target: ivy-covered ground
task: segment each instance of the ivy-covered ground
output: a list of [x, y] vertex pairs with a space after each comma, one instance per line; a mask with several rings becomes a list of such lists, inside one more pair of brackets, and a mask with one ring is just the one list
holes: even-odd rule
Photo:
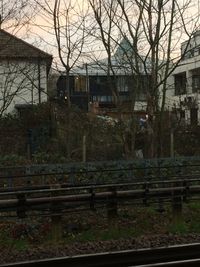
[[62, 228], [60, 233], [59, 226], [53, 226], [49, 218], [43, 218], [9, 219], [1, 218], [0, 225], [0, 246], [1, 254], [0, 263], [63, 256], [109, 251], [149, 247], [156, 247], [170, 245], [196, 242], [200, 242], [200, 203], [190, 203], [184, 206], [182, 217], [173, 216], [170, 207], [165, 207], [165, 211], [159, 213], [156, 206], [147, 207], [143, 208], [139, 207], [120, 207], [117, 218], [108, 219], [105, 210], [93, 212], [86, 211], [79, 213], [74, 213], [64, 216], [62, 220]]

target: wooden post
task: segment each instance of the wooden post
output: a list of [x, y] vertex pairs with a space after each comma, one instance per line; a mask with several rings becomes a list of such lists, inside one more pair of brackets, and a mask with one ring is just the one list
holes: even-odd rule
[[95, 206], [95, 193], [93, 188], [91, 188], [90, 191], [91, 195], [90, 204], [90, 208], [92, 211], [96, 211]]
[[[51, 236], [53, 241], [55, 242], [59, 242], [62, 238], [62, 223], [61, 208], [60, 204], [56, 203], [57, 202], [52, 202], [51, 207], [51, 220], [52, 230], [51, 232], [52, 236]], [[51, 188], [57, 189], [55, 188], [60, 188], [60, 185], [56, 184], [53, 184]], [[58, 195], [58, 193], [57, 192], [53, 192], [52, 195], [52, 197]]]
[[115, 219], [118, 216], [117, 205], [118, 207], [117, 202], [116, 190], [115, 188], [111, 188], [112, 194], [109, 198], [107, 204], [107, 216], [109, 220], [111, 220]]
[[172, 205], [173, 220], [176, 222], [180, 222], [178, 221], [181, 220], [182, 216], [182, 199], [181, 192], [179, 191], [175, 191], [177, 192], [173, 192]]
[[144, 206], [149, 206], [148, 201], [148, 196], [149, 190], [148, 185], [146, 182], [143, 186], [144, 191], [143, 202]]
[[[160, 213], [164, 212], [165, 211], [163, 203], [163, 201], [162, 197], [159, 197], [158, 200], [158, 207], [157, 211]], [[161, 173], [160, 162], [158, 158], [157, 162], [158, 172], [158, 176], [159, 180], [160, 180], [162, 176]], [[162, 188], [163, 187], [166, 185], [162, 184]]]
[[171, 127], [170, 134], [170, 157], [172, 157], [173, 159], [174, 155], [174, 131]]
[[86, 136], [84, 133], [83, 138], [83, 148], [82, 161], [85, 162], [86, 162]]
[[71, 167], [69, 177], [69, 181], [70, 185], [74, 185], [76, 183], [75, 176], [75, 171], [74, 167]]
[[27, 134], [27, 158], [30, 160], [32, 157], [32, 153], [33, 139], [32, 141], [33, 137], [33, 134], [32, 129], [28, 129]]
[[52, 239], [54, 242], [58, 242], [61, 241], [62, 237], [62, 218], [60, 214], [55, 214], [57, 213], [53, 214], [52, 214], [51, 218], [52, 228]]
[[17, 214], [18, 218], [25, 218], [27, 217], [26, 213], [27, 209], [26, 204], [26, 198], [25, 194], [17, 194], [18, 203], [17, 206]]
[[158, 207], [157, 211], [160, 213], [163, 213], [165, 210], [163, 200], [161, 197], [158, 199]]
[[183, 202], [188, 203], [189, 201], [189, 183], [188, 185], [187, 181], [184, 180], [183, 183], [184, 190], [183, 194], [184, 192], [183, 197]]

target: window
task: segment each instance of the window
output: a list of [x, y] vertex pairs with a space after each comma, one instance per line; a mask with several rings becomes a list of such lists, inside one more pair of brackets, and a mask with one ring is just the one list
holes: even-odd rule
[[191, 125], [196, 126], [198, 123], [198, 109], [197, 108], [194, 108], [190, 109], [190, 119]]
[[198, 92], [198, 91], [200, 88], [200, 75], [196, 75], [192, 76], [192, 91], [193, 93]]
[[107, 102], [107, 96], [100, 96], [99, 99], [100, 99], [99, 102]]
[[193, 47], [190, 51], [190, 57], [193, 57], [194, 55], [194, 49]]
[[186, 94], [186, 73], [184, 72], [185, 73], [178, 74], [174, 76], [175, 90], [175, 95], [179, 95]]
[[180, 110], [180, 119], [185, 119], [185, 110]]
[[111, 96], [93, 96], [92, 99], [93, 102], [112, 102], [113, 101], [113, 97]]
[[130, 100], [130, 96], [128, 95], [120, 95], [119, 97], [122, 102], [129, 101]]
[[75, 79], [75, 91], [78, 92], [86, 92], [87, 90], [86, 81], [86, 77], [84, 76], [76, 76]]
[[97, 96], [92, 96], [92, 102], [97, 102], [98, 100], [97, 101]]
[[100, 85], [101, 84], [101, 80], [99, 76], [97, 76], [96, 79], [96, 84]]
[[124, 76], [118, 76], [117, 81], [117, 87], [119, 92], [127, 92], [129, 91], [128, 82], [128, 77]]
[[113, 102], [113, 96], [107, 96], [107, 102]]

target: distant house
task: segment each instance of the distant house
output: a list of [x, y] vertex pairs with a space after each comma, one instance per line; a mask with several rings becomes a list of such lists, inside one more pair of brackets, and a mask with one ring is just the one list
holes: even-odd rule
[[172, 88], [167, 96], [171, 104], [171, 107], [179, 113], [180, 118], [184, 123], [194, 125], [200, 124], [200, 94], [199, 96], [200, 90], [200, 31], [197, 31], [190, 40], [185, 42], [181, 44], [181, 49], [182, 59], [179, 65], [172, 74]]
[[47, 80], [52, 61], [52, 56], [9, 33], [1, 29], [0, 30], [0, 116], [9, 113], [13, 113], [14, 111], [23, 109], [27, 108], [31, 105], [36, 104], [43, 102], [47, 100]]
[[[132, 94], [136, 99], [135, 110], [142, 113], [145, 113], [147, 104], [146, 99], [146, 93], [150, 81], [149, 76], [141, 67], [140, 82], [140, 90], [136, 90], [136, 84], [134, 76], [130, 69], [129, 64], [126, 64], [124, 57], [123, 50], [128, 50], [127, 40], [123, 40], [120, 46], [112, 57], [112, 66], [114, 70], [114, 74], [113, 72], [108, 79], [107, 71], [108, 67], [106, 58], [102, 60], [85, 64], [72, 70], [70, 77], [69, 86], [71, 103], [76, 105], [85, 110], [89, 110], [97, 114], [104, 114], [115, 113], [118, 109], [113, 93], [109, 79], [111, 79], [111, 83], [115, 84], [118, 100], [121, 106], [122, 113], [130, 113], [131, 107], [131, 99], [133, 99]], [[63, 73], [59, 78], [57, 83], [58, 97], [64, 100], [67, 96], [66, 81], [66, 75]]]

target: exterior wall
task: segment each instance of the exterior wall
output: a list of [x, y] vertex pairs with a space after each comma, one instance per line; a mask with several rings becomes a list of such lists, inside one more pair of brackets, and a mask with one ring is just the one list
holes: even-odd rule
[[57, 87], [57, 83], [60, 76], [60, 74], [56, 72], [52, 72], [52, 70], [51, 70], [48, 76], [48, 83], [47, 81], [48, 85], [47, 87], [48, 93], [48, 97], [49, 99], [56, 98], [58, 96]]
[[[188, 51], [179, 65], [172, 74], [170, 78], [171, 79], [170, 84], [172, 88], [172, 94], [168, 93], [167, 97], [168, 97], [171, 109], [176, 108], [181, 109], [185, 111], [185, 120], [186, 124], [191, 124], [191, 109], [198, 109], [198, 123], [200, 126], [200, 98], [199, 94], [200, 90], [200, 83], [194, 86], [193, 81], [193, 77], [196, 76], [200, 80], [200, 49], [199, 51], [200, 43], [200, 31], [190, 40], [187, 50]], [[178, 94], [176, 94], [175, 85], [175, 80], [178, 75], [185, 75], [186, 79], [185, 92], [181, 92]], [[187, 42], [182, 44], [181, 49], [182, 53], [186, 48]]]
[[0, 66], [0, 114], [13, 113], [15, 110], [15, 105], [24, 104], [37, 104], [41, 102], [47, 101], [47, 74], [46, 65], [42, 62], [34, 61], [30, 62], [14, 61], [1, 61]]
[[[115, 108], [114, 99], [112, 91], [109, 85], [107, 80], [107, 76], [103, 73], [96, 75], [92, 74], [89, 70], [88, 77], [84, 72], [79, 75], [71, 75], [69, 83], [71, 99], [72, 104], [78, 105], [81, 109], [82, 108], [86, 110], [90, 106], [90, 110], [100, 108], [110, 109]], [[134, 83], [130, 79], [128, 75], [121, 74], [116, 76], [118, 89], [119, 97], [122, 103], [126, 103], [130, 102], [130, 95], [131, 90], [134, 90]], [[66, 77], [63, 75], [59, 77], [57, 84], [58, 91], [58, 95], [62, 100], [66, 94]], [[146, 110], [146, 101], [145, 94], [143, 91], [142, 94], [138, 94], [137, 99], [135, 105], [135, 111], [142, 110]], [[85, 81], [79, 91], [76, 90], [76, 80], [84, 77]], [[120, 78], [124, 78], [127, 80], [126, 83], [122, 82]], [[146, 79], [142, 78], [143, 84]], [[94, 109], [92, 106], [93, 103]]]
[[196, 56], [200, 55], [200, 31], [196, 31], [198, 32], [195, 32], [193, 36], [189, 41], [190, 42], [186, 41], [185, 42], [181, 44], [181, 55], [182, 55], [184, 59], [186, 59]]

